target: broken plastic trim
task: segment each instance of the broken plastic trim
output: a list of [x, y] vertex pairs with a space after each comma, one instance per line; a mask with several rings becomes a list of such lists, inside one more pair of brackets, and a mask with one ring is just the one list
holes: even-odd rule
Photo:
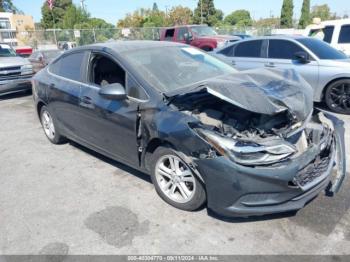
[[[331, 125], [335, 132], [334, 131], [336, 146], [336, 158], [335, 160], [337, 168], [336, 175], [331, 187], [329, 190], [331, 193], [335, 193], [339, 192], [341, 186], [345, 179], [346, 175], [346, 156], [344, 139], [345, 133], [344, 122], [339, 119], [333, 115], [328, 113], [321, 109], [318, 109], [321, 113], [320, 121], [324, 123], [327, 122], [326, 124]], [[323, 115], [326, 119], [322, 119]]]

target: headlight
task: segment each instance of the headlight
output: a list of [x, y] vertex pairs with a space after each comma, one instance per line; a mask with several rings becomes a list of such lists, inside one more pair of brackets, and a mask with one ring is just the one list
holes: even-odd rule
[[21, 73], [22, 75], [31, 74], [33, 73], [33, 68], [31, 64], [29, 64], [21, 66]]
[[286, 142], [279, 140], [273, 140], [269, 142], [262, 143], [246, 142], [236, 140], [232, 138], [228, 138], [220, 136], [213, 132], [201, 129], [196, 129], [199, 134], [221, 154], [227, 156], [234, 161], [241, 164], [248, 165], [258, 165], [271, 164], [279, 161], [287, 157], [296, 152], [296, 148], [292, 145]]

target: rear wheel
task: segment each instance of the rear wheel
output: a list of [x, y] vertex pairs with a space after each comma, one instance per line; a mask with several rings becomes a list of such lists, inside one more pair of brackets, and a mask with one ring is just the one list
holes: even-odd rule
[[151, 175], [152, 181], [158, 194], [164, 201], [173, 206], [182, 210], [193, 211], [201, 207], [206, 202], [206, 196], [203, 184], [196, 176], [189, 167], [172, 148], [159, 147], [154, 153], [152, 159], [152, 171]]
[[343, 79], [345, 80], [340, 80], [336, 81], [328, 86], [325, 93], [325, 101], [329, 109], [334, 112], [339, 113], [346, 114], [350, 114], [350, 79]]
[[53, 144], [60, 144], [66, 141], [66, 140], [59, 132], [55, 123], [56, 123], [52, 115], [49, 110], [46, 106], [42, 106], [41, 110], [40, 111], [40, 118], [42, 126], [47, 137]]

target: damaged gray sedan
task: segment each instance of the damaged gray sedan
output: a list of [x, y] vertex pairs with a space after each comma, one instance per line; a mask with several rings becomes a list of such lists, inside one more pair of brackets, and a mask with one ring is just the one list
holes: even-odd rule
[[[171, 205], [184, 210], [195, 210], [206, 204], [208, 208], [219, 214], [229, 216], [250, 216], [298, 210], [324, 190], [333, 193], [338, 191], [345, 176], [344, 124], [334, 116], [313, 108], [312, 89], [298, 74], [291, 70], [255, 70], [239, 72], [215, 58], [187, 45], [166, 42], [126, 41], [80, 47], [65, 53], [36, 75], [33, 81], [33, 94], [39, 118], [48, 139], [55, 144], [73, 140], [89, 148], [150, 175], [156, 190], [162, 199]], [[336, 163], [337, 171], [332, 173]]]

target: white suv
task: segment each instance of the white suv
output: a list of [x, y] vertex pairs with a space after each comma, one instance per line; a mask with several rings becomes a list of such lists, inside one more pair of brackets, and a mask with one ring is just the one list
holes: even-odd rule
[[[350, 56], [350, 19], [342, 19], [338, 20], [334, 20], [324, 21], [320, 23], [324, 28], [323, 30], [324, 34], [324, 38], [323, 40], [327, 42], [332, 46], [337, 49], [342, 51], [348, 56]], [[313, 29], [312, 24], [305, 29], [305, 35], [308, 36], [312, 35], [315, 29]]]

